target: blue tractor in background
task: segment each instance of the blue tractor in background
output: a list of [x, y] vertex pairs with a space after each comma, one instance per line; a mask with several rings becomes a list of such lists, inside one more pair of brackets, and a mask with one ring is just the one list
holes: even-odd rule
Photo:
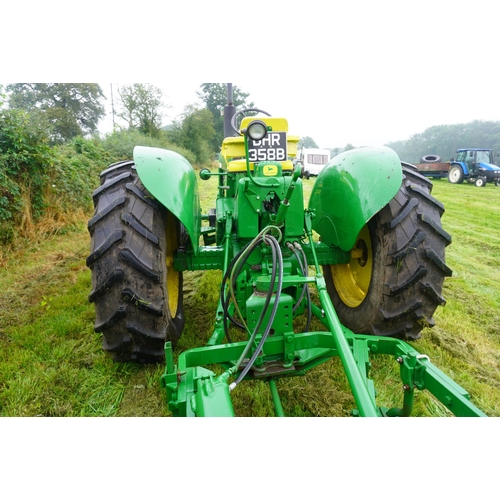
[[451, 159], [448, 175], [448, 179], [450, 183], [457, 184], [461, 183], [465, 180], [472, 183], [479, 187], [485, 186], [487, 182], [494, 182], [496, 186], [500, 186], [500, 168], [494, 164], [492, 150], [488, 149], [471, 148], [469, 149], [458, 149], [456, 160]]

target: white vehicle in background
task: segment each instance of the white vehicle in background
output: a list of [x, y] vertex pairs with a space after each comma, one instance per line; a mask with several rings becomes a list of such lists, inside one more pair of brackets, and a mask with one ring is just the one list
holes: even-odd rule
[[310, 148], [301, 148], [298, 152], [297, 157], [297, 161], [301, 162], [303, 169], [304, 173], [308, 172], [308, 174], [316, 177], [330, 160], [330, 150], [326, 149]]

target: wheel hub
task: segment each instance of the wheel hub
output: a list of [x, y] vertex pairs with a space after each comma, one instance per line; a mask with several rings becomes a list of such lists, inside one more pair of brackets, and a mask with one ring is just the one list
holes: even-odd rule
[[168, 297], [167, 296], [169, 310], [172, 318], [176, 316], [179, 303], [178, 296], [179, 298], [179, 281], [180, 277], [179, 272], [174, 269], [173, 264], [174, 251], [178, 245], [178, 234], [174, 222], [174, 218], [169, 211], [167, 219], [166, 236], [167, 243], [166, 244], [166, 286]]
[[360, 233], [355, 247], [351, 252], [351, 261], [347, 264], [331, 265], [332, 278], [339, 296], [346, 305], [350, 307], [357, 307], [362, 303], [366, 296], [370, 285], [372, 272], [372, 249], [370, 236], [368, 226], [365, 226]]

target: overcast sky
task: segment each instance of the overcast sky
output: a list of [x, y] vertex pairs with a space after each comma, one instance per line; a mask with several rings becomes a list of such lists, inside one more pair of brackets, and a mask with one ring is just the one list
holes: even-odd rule
[[[254, 102], [258, 107], [276, 116], [282, 116], [288, 118], [290, 134], [312, 137], [320, 147], [342, 147], [349, 143], [358, 146], [371, 146], [408, 138], [413, 134], [422, 132], [428, 127], [442, 124], [463, 123], [473, 120], [500, 120], [499, 92], [500, 86], [486, 85], [473, 75], [469, 81], [460, 82], [458, 77], [453, 77], [452, 71], [445, 75], [430, 75], [437, 70], [429, 68], [421, 71], [422, 76], [418, 78], [400, 76], [392, 65], [380, 62], [385, 67], [383, 76], [370, 76], [366, 74], [362, 64], [352, 67], [345, 79], [332, 75], [341, 69], [331, 68], [310, 70], [317, 75], [332, 72], [329, 78], [307, 78], [307, 69], [295, 79], [284, 81], [274, 81], [264, 82], [247, 78], [232, 83], [250, 94], [249, 100]], [[161, 82], [150, 82], [164, 91], [164, 102], [172, 107], [166, 110], [165, 124], [179, 115], [187, 104], [200, 102], [196, 95], [202, 81], [190, 81], [168, 84]], [[101, 130], [111, 130], [111, 112], [108, 108], [108, 118], [102, 124]], [[110, 83], [100, 83], [109, 98]], [[113, 84], [115, 100], [117, 95], [117, 84]], [[423, 76], [426, 71], [430, 76]]]
[[[174, 107], [169, 111], [170, 119], [180, 113], [185, 105], [196, 101], [196, 92], [203, 81], [228, 80], [250, 94], [250, 98], [259, 107], [273, 114], [288, 117], [290, 132], [302, 136], [310, 136], [322, 147], [377, 145], [408, 138], [434, 125], [461, 123], [477, 120], [500, 120], [500, 18], [497, 2], [421, 1], [410, 2], [382, 1], [365, 2], [354, 0], [341, 7], [313, 1], [302, 4], [295, 12], [293, 23], [276, 30], [265, 29], [265, 17], [243, 19], [237, 29], [229, 30], [228, 40], [234, 43], [221, 43], [221, 50], [202, 62], [184, 65], [179, 71], [165, 60], [166, 67], [164, 79], [147, 80], [164, 91], [166, 103]], [[255, 41], [248, 42], [252, 30], [243, 31], [254, 25]], [[226, 59], [224, 51], [230, 46]]]
[[[345, 4], [313, 0], [301, 3], [256, 0], [245, 2], [222, 0], [174, 5], [143, 0], [140, 7], [124, 4], [118, 10], [106, 9], [103, 4], [90, 0], [85, 10], [79, 10], [78, 21], [92, 28], [84, 39], [75, 35], [75, 26], [58, 22], [55, 32], [48, 23], [43, 25], [43, 33], [29, 49], [32, 56], [28, 63], [19, 52], [7, 51], [2, 64], [2, 81], [45, 81], [148, 82], [162, 89], [170, 109], [165, 123], [181, 113], [185, 105], [197, 102], [196, 92], [205, 81], [230, 81], [248, 93], [256, 105], [270, 113], [288, 118], [290, 132], [302, 136], [310, 136], [322, 147], [377, 145], [405, 139], [434, 125], [461, 123], [477, 120], [500, 120], [499, 90], [500, 7], [493, 1], [477, 0], [473, 3], [456, 0], [380, 1], [352, 0]], [[26, 18], [25, 34], [42, 26], [34, 15]], [[8, 73], [9, 61], [17, 61], [18, 72]], [[63, 40], [69, 40], [70, 55], [59, 54], [66, 47]], [[111, 130], [110, 114], [101, 129]], [[101, 83], [104, 91], [109, 95], [109, 83]], [[112, 16], [112, 22], [103, 22], [105, 15]]]

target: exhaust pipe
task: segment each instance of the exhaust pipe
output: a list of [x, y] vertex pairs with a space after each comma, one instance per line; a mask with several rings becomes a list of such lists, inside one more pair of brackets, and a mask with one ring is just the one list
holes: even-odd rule
[[233, 101], [233, 87], [232, 83], [227, 83], [227, 103], [225, 107], [223, 112], [224, 120], [224, 138], [234, 136], [234, 131], [231, 125], [231, 121], [233, 117], [236, 113], [236, 108]]

